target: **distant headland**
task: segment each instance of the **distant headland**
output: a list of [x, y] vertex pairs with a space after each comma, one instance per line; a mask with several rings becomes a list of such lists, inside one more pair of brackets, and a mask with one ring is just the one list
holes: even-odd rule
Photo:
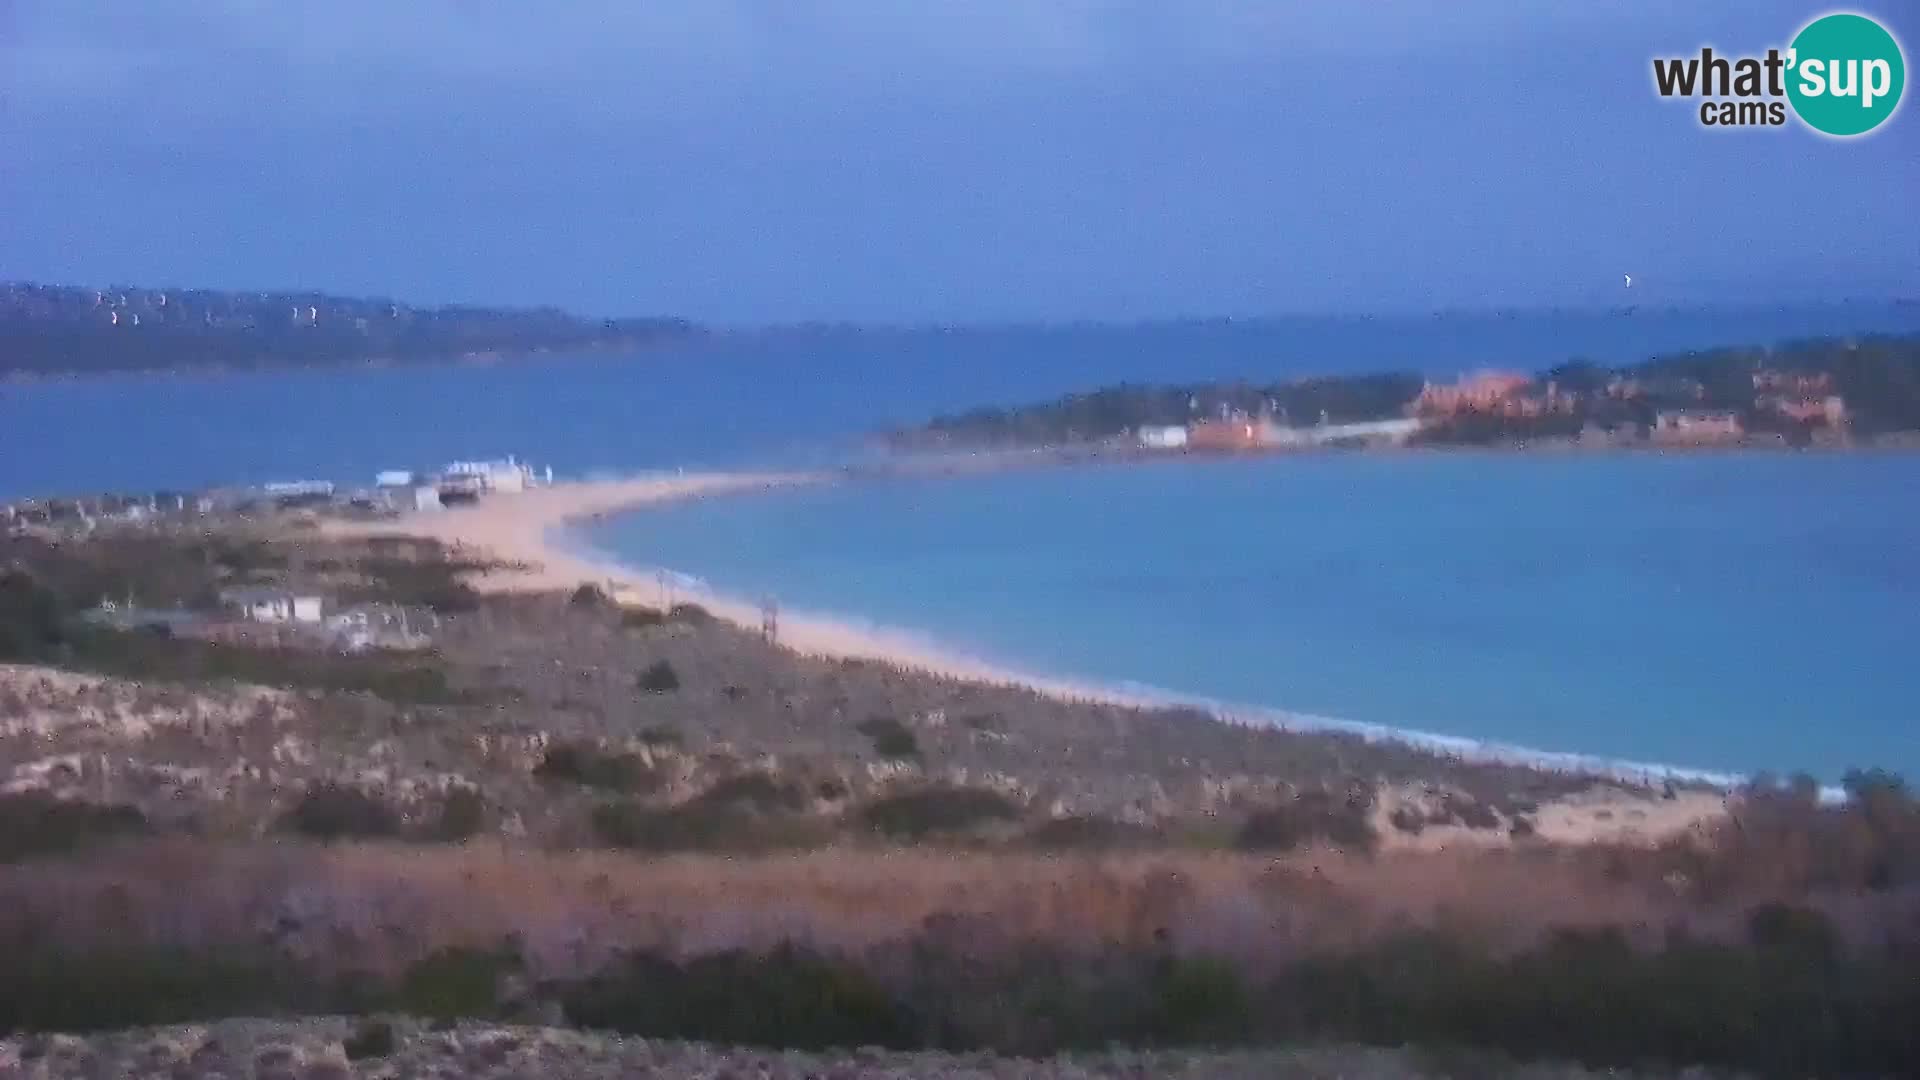
[[626, 348], [698, 335], [704, 330], [690, 321], [669, 317], [591, 319], [553, 308], [423, 307], [380, 298], [352, 298], [317, 292], [263, 292], [118, 286], [102, 288], [20, 282], [0, 284], [0, 378], [143, 371], [325, 367], [362, 363], [403, 363], [563, 351]]
[[881, 442], [896, 450], [1051, 448], [1139, 452], [1257, 452], [1352, 446], [1540, 445], [1579, 448], [1668, 447], [1920, 446], [1920, 335], [1873, 335], [1689, 351], [1616, 367], [1575, 359], [1533, 374], [1483, 369], [1443, 383], [1409, 372], [1316, 377], [1269, 384], [1224, 380], [1183, 385], [1122, 384], [1013, 408], [983, 408], [884, 433]]

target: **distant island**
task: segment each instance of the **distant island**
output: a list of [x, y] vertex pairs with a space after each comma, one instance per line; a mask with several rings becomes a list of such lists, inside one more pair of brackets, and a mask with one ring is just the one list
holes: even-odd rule
[[1786, 446], [1907, 443], [1920, 434], [1920, 334], [1825, 339], [1685, 352], [1614, 368], [1578, 358], [1535, 374], [1482, 370], [1442, 383], [1408, 372], [1319, 377], [1276, 383], [1210, 382], [1181, 385], [1123, 384], [1026, 406], [978, 409], [883, 434], [882, 442], [897, 450], [1063, 447], [1157, 452], [1287, 450], [1329, 446], [1554, 444], [1572, 446]]
[[420, 307], [381, 298], [350, 298], [315, 292], [260, 292], [134, 287], [100, 288], [29, 283], [0, 283], [0, 377], [215, 368], [318, 367], [375, 362], [420, 362], [462, 357], [629, 347], [699, 334], [702, 328], [686, 320], [664, 317], [589, 319], [552, 308]]

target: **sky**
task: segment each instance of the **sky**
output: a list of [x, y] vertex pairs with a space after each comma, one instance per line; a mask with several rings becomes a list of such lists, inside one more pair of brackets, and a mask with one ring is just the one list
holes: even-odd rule
[[[235, 288], [313, 288], [430, 303], [553, 304], [596, 315], [675, 314], [721, 324], [1119, 320], [1620, 303], [1627, 273], [1641, 303], [1765, 303], [1920, 293], [1920, 116], [1913, 102], [1866, 139], [1830, 141], [1801, 128], [1704, 130], [1691, 106], [1653, 94], [1651, 57], [1781, 46], [1825, 5], [1754, 0], [1676, 4], [1668, 0], [1311, 0], [1269, 4], [1216, 0], [915, 0], [498, 3], [444, 0], [172, 0], [165, 4], [0, 0], [0, 279]], [[1854, 9], [1882, 18], [1915, 58], [1920, 8], [1887, 0]]]

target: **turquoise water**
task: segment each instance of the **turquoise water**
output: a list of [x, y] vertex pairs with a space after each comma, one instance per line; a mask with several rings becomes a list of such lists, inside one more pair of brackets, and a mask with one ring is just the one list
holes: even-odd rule
[[1064, 468], [936, 480], [882, 481], [709, 500], [615, 519], [587, 535], [592, 544], [635, 564], [670, 566], [734, 593], [772, 593], [788, 608], [832, 612], [924, 632], [943, 644], [1032, 672], [1151, 686], [1217, 699], [1522, 746], [1712, 770], [1806, 770], [1831, 781], [1852, 765], [1879, 765], [1919, 776], [1920, 455], [1547, 456], [1464, 454], [1345, 456]]

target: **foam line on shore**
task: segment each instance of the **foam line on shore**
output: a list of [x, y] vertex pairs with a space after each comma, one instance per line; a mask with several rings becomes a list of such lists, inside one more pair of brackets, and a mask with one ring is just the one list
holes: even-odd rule
[[[477, 584], [494, 590], [566, 590], [588, 582], [608, 586], [623, 603], [654, 604], [661, 572], [672, 575], [678, 598], [697, 602], [717, 616], [747, 629], [759, 628], [761, 608], [697, 578], [664, 568], [635, 565], [592, 545], [578, 529], [590, 520], [679, 500], [848, 480], [846, 472], [781, 473], [659, 471], [560, 484], [436, 513], [409, 513], [396, 521], [331, 525], [337, 535], [407, 534], [488, 553], [510, 567], [485, 573]], [[1731, 790], [1746, 782], [1739, 774], [1554, 751], [1231, 702], [1130, 682], [1101, 683], [1037, 674], [961, 652], [925, 634], [875, 624], [847, 615], [781, 608], [779, 643], [800, 653], [827, 658], [870, 660], [959, 680], [1019, 686], [1060, 699], [1141, 708], [1190, 708], [1227, 723], [1303, 732], [1334, 732], [1378, 742], [1393, 742], [1440, 756], [1608, 778], [1635, 784], [1674, 782]]]
[[[1138, 708], [1187, 708], [1224, 723], [1286, 731], [1346, 734], [1371, 742], [1393, 742], [1421, 751], [1465, 761], [1504, 764], [1540, 770], [1601, 777], [1631, 784], [1683, 783], [1733, 792], [1748, 780], [1736, 773], [1535, 748], [1236, 702], [1129, 681], [1106, 683], [1038, 674], [954, 649], [923, 632], [882, 625], [856, 615], [782, 608], [782, 643], [803, 653], [837, 659], [866, 659], [952, 678], [1018, 686], [1057, 698]], [[565, 523], [550, 530], [548, 540], [558, 550], [603, 569], [606, 580], [647, 583], [666, 573], [686, 597], [741, 625], [753, 625], [741, 614], [758, 608], [715, 588], [704, 579], [662, 567], [640, 566], [591, 543], [574, 527]]]

